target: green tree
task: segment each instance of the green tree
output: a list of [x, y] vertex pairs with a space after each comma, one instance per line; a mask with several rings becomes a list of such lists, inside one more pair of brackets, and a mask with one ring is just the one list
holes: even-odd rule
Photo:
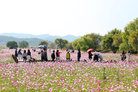
[[[124, 29], [124, 31], [122, 37], [122, 43], [119, 47], [120, 50], [124, 50], [128, 51], [126, 50], [136, 51], [136, 49], [137, 43], [133, 43], [136, 41], [136, 38], [133, 38], [134, 35], [134, 37], [138, 35], [136, 35], [138, 33], [135, 31], [137, 31], [138, 29], [138, 18], [136, 18], [136, 19], [128, 24]], [[137, 33], [135, 34], [135, 33], [136, 32]], [[133, 40], [135, 39], [135, 41]]]
[[19, 42], [19, 47], [22, 48], [27, 48], [29, 45], [30, 44], [26, 41], [23, 41]]
[[73, 49], [73, 47], [72, 43], [68, 43], [67, 45], [66, 43], [66, 49]]
[[113, 41], [112, 45], [116, 47], [118, 47], [122, 42], [122, 34], [117, 34], [113, 36]]
[[78, 43], [79, 43], [79, 39], [77, 39], [72, 42], [73, 49], [80, 49], [80, 47]]
[[113, 53], [116, 53], [117, 50], [119, 50], [119, 46], [122, 42], [122, 37], [121, 30], [119, 30], [115, 28], [116, 29], [111, 30], [113, 31], [108, 32], [108, 34], [103, 37], [102, 40], [102, 46], [101, 44], [102, 49], [106, 49], [106, 50], [110, 49]]
[[63, 49], [66, 45], [68, 42], [69, 41], [59, 38], [55, 40], [56, 45], [60, 48]]
[[48, 42], [46, 41], [41, 41], [40, 40], [39, 45], [43, 45], [48, 46]]
[[100, 46], [101, 44], [101, 36], [99, 34], [91, 33], [92, 34], [87, 34], [86, 37], [89, 37], [93, 40], [94, 44], [93, 48], [96, 49], [102, 47]]
[[119, 47], [119, 50], [122, 51], [127, 51], [129, 47], [128, 48], [128, 43], [121, 43]]
[[9, 49], [13, 49], [18, 47], [17, 42], [13, 41], [9, 41], [9, 43], [8, 41], [6, 45]]
[[129, 42], [130, 45], [131, 43], [132, 48], [136, 51], [138, 51], [138, 28], [137, 30], [131, 33], [129, 39], [130, 44]]
[[118, 52], [116, 51], [119, 50], [119, 47], [122, 42], [122, 34], [121, 33], [113, 35], [113, 41], [111, 49], [114, 53]]
[[50, 43], [49, 46], [49, 48], [54, 49], [56, 48], [56, 44], [54, 43]]
[[106, 35], [102, 37], [102, 42], [101, 47], [102, 45], [102, 49], [110, 49], [111, 45], [112, 47], [113, 40], [111, 36], [110, 35]]
[[94, 48], [94, 41], [88, 36], [85, 36], [81, 37], [81, 38], [74, 41], [73, 41], [72, 45], [73, 43], [73, 48], [76, 49], [80, 49], [84, 51], [85, 51], [91, 48]]

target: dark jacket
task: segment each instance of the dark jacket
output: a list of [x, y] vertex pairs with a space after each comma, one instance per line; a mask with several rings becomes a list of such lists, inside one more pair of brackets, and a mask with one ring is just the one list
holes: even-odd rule
[[44, 51], [43, 54], [45, 62], [46, 61], [48, 61], [47, 56], [47, 51]]
[[16, 49], [15, 52], [15, 56], [18, 57], [18, 54]]
[[81, 53], [82, 52], [78, 51], [78, 56], [76, 57], [80, 58], [81, 57]]
[[51, 56], [52, 60], [56, 59], [55, 58], [55, 53], [52, 53]]
[[89, 55], [89, 59], [92, 59], [93, 54], [90, 52], [87, 54]]
[[31, 56], [31, 52], [26, 52], [28, 53], [26, 54]]

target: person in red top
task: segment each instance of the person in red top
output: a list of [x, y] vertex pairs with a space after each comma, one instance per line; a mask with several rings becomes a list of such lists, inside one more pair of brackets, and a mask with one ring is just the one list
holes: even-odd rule
[[56, 60], [59, 61], [60, 61], [60, 53], [58, 49], [56, 52]]

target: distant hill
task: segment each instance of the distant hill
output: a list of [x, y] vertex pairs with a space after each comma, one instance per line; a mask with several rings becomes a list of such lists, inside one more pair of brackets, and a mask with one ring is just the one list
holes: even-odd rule
[[[42, 42], [42, 39], [34, 38], [18, 38], [6, 36], [1, 36], [0, 34], [0, 45], [1, 45], [5, 46], [8, 41], [14, 41], [18, 42], [23, 41], [27, 41], [28, 42], [30, 46], [38, 46], [38, 44], [41, 40]], [[49, 42], [49, 41], [48, 40], [48, 42]]]
[[80, 38], [81, 36], [68, 35], [64, 36], [53, 36], [48, 34], [38, 35], [25, 34], [15, 33], [2, 33], [4, 34], [0, 34], [0, 35], [5, 36], [7, 36], [19, 38], [39, 38], [40, 39], [49, 41], [54, 42], [55, 39], [60, 38], [67, 40], [70, 42], [74, 41], [76, 39]]

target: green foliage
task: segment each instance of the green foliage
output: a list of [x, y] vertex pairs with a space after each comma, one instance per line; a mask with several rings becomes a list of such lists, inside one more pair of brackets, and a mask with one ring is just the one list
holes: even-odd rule
[[9, 43], [8, 41], [6, 45], [9, 49], [13, 49], [18, 47], [17, 42], [13, 41], [9, 41]]
[[129, 41], [132, 47], [135, 51], [138, 51], [138, 28], [137, 30], [131, 33], [129, 39]]
[[68, 43], [67, 45], [66, 43], [66, 49], [73, 49], [73, 47], [72, 43]]
[[79, 41], [79, 39], [77, 39], [72, 42], [73, 48], [74, 49], [80, 49], [80, 47], [78, 43]]
[[122, 51], [127, 51], [128, 49], [129, 48], [127, 43], [121, 43], [119, 47], [119, 50]]
[[108, 48], [112, 45], [113, 41], [112, 37], [105, 35], [102, 39], [102, 45], [101, 43], [102, 49], [110, 49]]
[[79, 39], [75, 40], [72, 44], [73, 44], [73, 48], [76, 49], [80, 49], [84, 51], [85, 51], [91, 48], [94, 48], [94, 41], [88, 36], [84, 36]]
[[55, 49], [56, 48], [56, 44], [54, 43], [50, 43], [49, 46], [49, 48]]
[[137, 39], [138, 35], [137, 37], [138, 23], [138, 18], [137, 18], [132, 22], [131, 22], [124, 28], [124, 32], [122, 36], [122, 40], [123, 42], [120, 47], [119, 49], [122, 50], [126, 49], [125, 50], [137, 51], [138, 43], [137, 44]]
[[26, 41], [23, 41], [19, 42], [19, 47], [22, 48], [27, 48], [29, 45], [30, 44]]
[[122, 34], [117, 34], [113, 36], [113, 44], [112, 45], [116, 47], [118, 47], [122, 42]]
[[46, 41], [41, 41], [40, 40], [39, 45], [43, 45], [48, 46], [48, 42]]
[[113, 31], [108, 32], [108, 34], [114, 35], [122, 33], [121, 32], [121, 30], [119, 30], [115, 28], [116, 29], [111, 30]]
[[93, 48], [96, 49], [100, 47], [101, 41], [101, 36], [99, 34], [91, 33], [92, 34], [87, 34], [86, 37], [90, 37], [93, 41], [94, 45]]
[[102, 49], [106, 49], [106, 50], [110, 49], [113, 53], [116, 53], [118, 49], [119, 51], [119, 46], [122, 42], [122, 37], [121, 30], [119, 30], [115, 28], [115, 30], [114, 28], [111, 32], [107, 32], [109, 33], [103, 37], [102, 40], [102, 44], [101, 45]]
[[59, 38], [55, 40], [56, 45], [60, 48], [63, 49], [66, 45], [68, 42], [67, 40], [61, 39]]
[[137, 33], [138, 27], [138, 18], [137, 18], [132, 22], [131, 22], [124, 28], [124, 32], [122, 34], [120, 30], [115, 29], [110, 32], [108, 32], [108, 34], [103, 37], [102, 36], [101, 46], [103, 50], [108, 50], [108, 49], [113, 51], [114, 52], [118, 51], [116, 50], [125, 51], [137, 51], [138, 49], [138, 31]]
[[15, 63], [15, 61], [11, 60], [7, 60], [6, 62], [7, 64], [11, 63]]
[[84, 51], [85, 51], [91, 48], [96, 49], [100, 47], [101, 40], [101, 36], [97, 34], [91, 33], [92, 34], [88, 34], [84, 36], [79, 39], [76, 39], [75, 42], [74, 40], [72, 44], [74, 49], [80, 49]]

